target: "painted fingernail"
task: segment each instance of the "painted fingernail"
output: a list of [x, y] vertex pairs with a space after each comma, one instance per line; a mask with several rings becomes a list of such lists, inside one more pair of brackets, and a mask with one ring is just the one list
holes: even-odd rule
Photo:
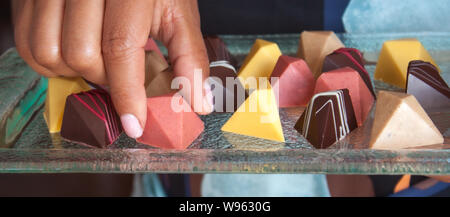
[[141, 137], [143, 133], [143, 130], [138, 120], [134, 115], [130, 114], [125, 114], [120, 117], [125, 133], [130, 137], [135, 139]]

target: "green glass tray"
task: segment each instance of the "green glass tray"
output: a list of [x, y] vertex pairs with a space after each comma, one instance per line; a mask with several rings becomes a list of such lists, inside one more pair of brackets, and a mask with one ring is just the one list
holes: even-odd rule
[[[106, 149], [98, 149], [63, 141], [58, 134], [50, 135], [42, 115], [42, 107], [35, 109], [28, 109], [21, 119], [28, 117], [26, 126], [16, 128], [20, 133], [17, 139], [8, 144], [0, 144], [0, 173], [76, 173], [80, 172], [95, 173], [142, 173], [147, 172], [170, 173], [315, 173], [338, 174], [397, 174], [450, 175], [450, 110], [429, 115], [446, 138], [443, 144], [413, 149], [395, 150], [369, 150], [367, 144], [373, 118], [373, 111], [365, 125], [354, 131], [343, 140], [325, 150], [316, 150], [292, 127], [305, 108], [280, 109], [280, 112], [286, 143], [278, 143], [266, 140], [221, 132], [220, 128], [232, 114], [213, 114], [201, 117], [205, 124], [205, 130], [187, 150], [180, 151], [155, 149], [138, 143], [122, 134], [118, 141]], [[367, 64], [366, 66], [372, 77], [381, 45], [385, 40], [409, 37], [418, 38], [430, 52], [441, 68], [443, 77], [448, 83], [450, 79], [450, 33], [410, 33], [405, 34], [355, 35], [338, 35], [347, 46], [360, 49], [364, 54]], [[0, 85], [0, 131], [2, 120], [12, 119], [15, 112], [27, 104], [25, 99], [34, 99], [34, 105], [42, 105], [40, 98], [32, 97], [35, 92], [41, 93], [43, 88], [30, 80], [16, 85], [15, 88], [6, 88]], [[247, 36], [227, 35], [222, 37], [232, 52], [241, 62], [257, 37], [277, 42], [284, 54], [295, 55], [297, 50], [299, 34], [286, 35], [251, 35]], [[0, 82], [8, 83], [9, 79], [8, 73], [16, 74], [25, 71], [35, 76], [17, 54], [13, 48], [0, 58]], [[402, 91], [375, 80], [374, 84], [377, 90], [384, 89]], [[13, 99], [2, 103], [2, 99], [7, 96]], [[46, 81], [38, 76], [35, 80]], [[25, 102], [19, 104], [20, 99]]]

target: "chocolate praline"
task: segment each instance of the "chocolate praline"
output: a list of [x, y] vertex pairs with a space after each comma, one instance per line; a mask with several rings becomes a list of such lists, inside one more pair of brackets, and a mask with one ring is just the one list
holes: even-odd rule
[[358, 50], [353, 48], [340, 48], [335, 51], [331, 54], [325, 57], [322, 68], [322, 72], [326, 72], [345, 67], [350, 67], [357, 71], [370, 91], [375, 100], [376, 99], [376, 95], [373, 87], [372, 82], [368, 73], [364, 66], [364, 61], [362, 53]]
[[407, 80], [406, 93], [414, 95], [424, 109], [428, 112], [450, 109], [450, 89], [446, 83], [442, 78], [439, 73], [438, 69], [431, 63], [418, 60], [409, 62]]
[[119, 136], [122, 131], [122, 128], [120, 120], [113, 106], [111, 98], [108, 92], [99, 89], [89, 91], [71, 95], [67, 98], [65, 108], [61, 131], [61, 136], [65, 139], [74, 142], [102, 148], [112, 144]]
[[[237, 65], [236, 61], [228, 50], [224, 42], [217, 36], [205, 36], [204, 38], [205, 44], [210, 62], [210, 77], [214, 80], [210, 80], [213, 93], [222, 94], [222, 100], [219, 102], [216, 95], [213, 99], [214, 103], [214, 112], [234, 112], [245, 100], [249, 95], [237, 78], [236, 65]], [[227, 86], [227, 81], [233, 81], [233, 83]], [[222, 91], [217, 91], [218, 87]]]
[[343, 138], [353, 130], [357, 128], [356, 120], [349, 92], [346, 88], [341, 90], [319, 93], [313, 96], [309, 104], [297, 122], [294, 128], [308, 140], [315, 148], [320, 149], [327, 148]]

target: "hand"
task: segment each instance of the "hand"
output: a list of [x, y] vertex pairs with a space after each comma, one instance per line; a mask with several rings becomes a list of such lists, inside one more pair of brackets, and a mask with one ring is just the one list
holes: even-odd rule
[[[115, 0], [13, 0], [13, 17], [16, 46], [21, 57], [37, 72], [47, 77], [62, 76], [70, 77], [81, 76], [90, 81], [98, 84], [109, 85], [115, 107], [120, 116], [125, 131], [131, 138], [137, 138], [141, 136], [146, 122], [146, 97], [144, 85], [145, 71], [144, 61], [145, 55], [144, 48], [149, 36], [161, 41], [168, 49], [170, 61], [177, 76], [186, 76], [194, 85], [193, 78], [194, 69], [202, 69], [203, 81], [209, 76], [209, 68], [208, 59], [202, 37], [198, 8], [196, 0], [135, 0], [131, 1]], [[209, 97], [204, 97], [211, 92], [208, 84], [203, 89], [203, 96], [196, 96], [190, 97], [190, 93], [195, 93], [193, 84], [190, 90], [183, 88], [181, 93], [192, 106], [196, 97], [202, 98], [202, 108], [193, 108], [201, 114], [206, 114], [212, 111], [212, 102], [208, 101]]]

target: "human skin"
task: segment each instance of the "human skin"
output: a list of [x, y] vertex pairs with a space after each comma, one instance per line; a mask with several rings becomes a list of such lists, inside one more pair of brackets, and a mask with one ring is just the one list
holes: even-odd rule
[[[146, 95], [144, 86], [145, 70], [145, 53], [144, 48], [149, 36], [160, 41], [167, 47], [170, 61], [177, 76], [183, 76], [187, 78], [193, 83], [193, 73], [195, 69], [201, 69], [204, 81], [209, 75], [209, 65], [200, 27], [200, 18], [196, 0], [135, 0], [131, 1], [115, 0], [13, 0], [12, 4], [15, 39], [17, 50], [23, 59], [37, 72], [48, 77], [62, 76], [69, 77], [81, 76], [92, 82], [103, 85], [108, 85], [114, 105], [121, 118], [124, 129], [128, 136], [135, 138], [141, 137], [146, 120]], [[193, 109], [201, 114], [206, 114], [212, 111], [212, 97], [206, 97], [212, 93], [207, 83], [200, 94], [191, 97], [191, 93], [196, 93], [192, 84], [190, 89], [182, 88], [181, 93], [192, 106], [195, 99], [200, 99], [200, 108]]]

